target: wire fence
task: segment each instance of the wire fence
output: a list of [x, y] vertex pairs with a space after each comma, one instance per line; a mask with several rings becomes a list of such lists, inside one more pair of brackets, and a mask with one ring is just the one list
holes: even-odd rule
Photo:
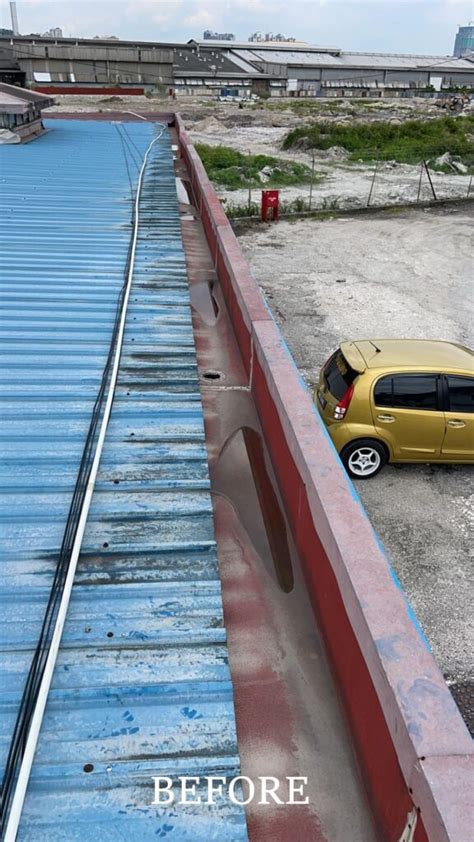
[[[353, 167], [336, 165], [323, 173], [317, 171], [315, 155], [313, 156], [309, 183], [279, 188], [279, 216], [305, 213], [416, 204], [474, 198], [473, 176], [462, 163], [458, 170], [454, 164], [447, 162], [441, 169], [433, 169], [429, 159], [424, 159], [415, 166], [375, 158], [371, 166], [362, 161], [354, 163]], [[264, 183], [236, 191], [235, 199], [230, 193], [222, 200], [228, 217], [235, 218], [261, 216], [262, 194], [267, 188]]]

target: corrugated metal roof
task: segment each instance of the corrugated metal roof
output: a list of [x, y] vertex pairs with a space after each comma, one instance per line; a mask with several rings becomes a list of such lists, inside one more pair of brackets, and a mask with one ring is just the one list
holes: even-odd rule
[[343, 52], [336, 54], [330, 52], [324, 53], [318, 53], [303, 49], [286, 50], [278, 49], [262, 49], [257, 45], [246, 49], [231, 48], [246, 61], [263, 62], [294, 66], [331, 67], [345, 69], [354, 68], [373, 69], [416, 69], [460, 72], [473, 69], [472, 63], [465, 59], [442, 56], [428, 56], [368, 53], [357, 53]]
[[[169, 136], [166, 132], [154, 148], [145, 176], [136, 264], [117, 391], [64, 634], [20, 826], [20, 840], [151, 839], [246, 840], [244, 810], [226, 799], [216, 806], [153, 807], [152, 775], [236, 775], [239, 769], [231, 680], [228, 665], [201, 406], [184, 257]], [[128, 167], [135, 182], [139, 160], [154, 133], [151, 124], [126, 124], [127, 138], [111, 123], [53, 121], [47, 134], [29, 145], [2, 148], [1, 208], [3, 248], [1, 351], [2, 365], [2, 526], [0, 535], [2, 619], [0, 653], [4, 678], [0, 690], [0, 761], [3, 768], [16, 712], [46, 602], [90, 414], [105, 359], [130, 236], [131, 198], [121, 140], [126, 143]]]

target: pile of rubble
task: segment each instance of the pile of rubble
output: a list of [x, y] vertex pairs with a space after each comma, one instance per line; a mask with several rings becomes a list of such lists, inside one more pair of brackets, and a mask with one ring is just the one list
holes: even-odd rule
[[450, 168], [453, 172], [457, 172], [464, 175], [468, 173], [468, 168], [461, 160], [459, 156], [452, 156], [449, 152], [445, 152], [444, 154], [436, 158], [433, 163], [437, 166], [446, 166]]

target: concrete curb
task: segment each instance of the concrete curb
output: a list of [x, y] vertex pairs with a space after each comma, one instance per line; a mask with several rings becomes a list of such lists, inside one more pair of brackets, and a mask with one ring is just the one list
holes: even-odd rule
[[289, 519], [304, 568], [308, 589], [322, 630], [345, 705], [368, 792], [384, 839], [398, 842], [413, 806], [418, 811], [415, 842], [469, 842], [473, 821], [469, 779], [474, 773], [474, 748], [468, 732], [362, 506], [343, 469], [275, 323], [250, 272], [234, 234], [193, 146], [189, 142], [180, 116], [175, 118], [182, 156], [187, 166], [215, 265], [223, 289]]

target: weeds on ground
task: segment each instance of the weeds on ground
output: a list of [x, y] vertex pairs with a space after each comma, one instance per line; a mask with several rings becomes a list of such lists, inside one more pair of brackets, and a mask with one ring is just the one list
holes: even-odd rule
[[253, 202], [243, 204], [229, 204], [225, 206], [225, 211], [228, 218], [237, 218], [258, 217], [260, 213], [260, 208], [258, 204]]
[[[224, 146], [212, 146], [197, 143], [196, 147], [210, 180], [230, 190], [246, 187], [280, 187], [300, 184], [309, 182], [311, 178], [311, 169], [306, 165], [265, 155], [246, 155], [234, 149]], [[258, 175], [265, 167], [269, 167], [271, 171], [267, 179], [263, 179]], [[321, 180], [321, 176], [315, 175], [314, 184]]]
[[[322, 208], [324, 210], [336, 210], [339, 206], [339, 197], [332, 199], [323, 199], [322, 205], [318, 207], [313, 200], [311, 209], [308, 200], [304, 197], [300, 196], [291, 201], [280, 200], [279, 207], [279, 211], [280, 215], [285, 215], [305, 213], [312, 211], [316, 213]], [[256, 217], [260, 215], [260, 206], [254, 202], [249, 203], [239, 204], [229, 203], [225, 205], [225, 212], [230, 219], [239, 218]]]
[[472, 138], [474, 131], [474, 116], [470, 115], [462, 118], [445, 117], [431, 120], [409, 120], [400, 124], [378, 122], [346, 125], [324, 122], [294, 129], [288, 133], [283, 142], [283, 148], [288, 149], [300, 146], [309, 149], [328, 149], [333, 146], [342, 146], [349, 152], [351, 160], [371, 161], [378, 158], [382, 160], [395, 160], [402, 163], [416, 164], [423, 160], [431, 160], [447, 152], [454, 156], [458, 156], [467, 167], [474, 168], [474, 144]]
[[335, 210], [339, 208], [340, 197], [335, 197], [331, 199], [327, 197], [323, 197], [321, 206], [322, 210]]

